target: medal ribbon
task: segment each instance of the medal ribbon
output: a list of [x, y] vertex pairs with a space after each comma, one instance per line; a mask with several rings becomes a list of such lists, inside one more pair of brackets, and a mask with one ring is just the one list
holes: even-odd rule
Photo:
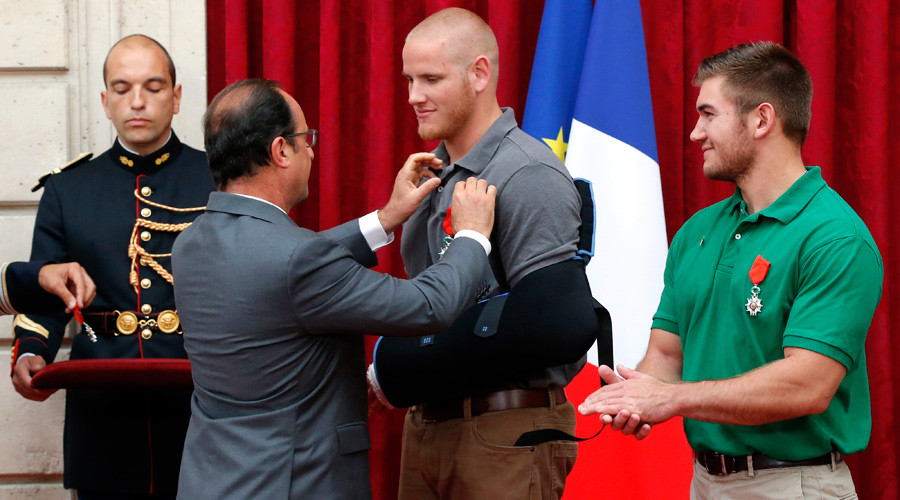
[[759, 254], [754, 261], [748, 274], [753, 285], [750, 290], [751, 296], [747, 301], [745, 307], [747, 312], [753, 317], [757, 316], [763, 307], [762, 302], [759, 297], [760, 289], [759, 284], [761, 284], [765, 278], [771, 264]]
[[451, 237], [455, 235], [455, 232], [452, 225], [451, 213], [452, 207], [448, 207], [442, 226], [445, 232]]
[[445, 216], [442, 226], [443, 229], [448, 236], [442, 238], [441, 248], [438, 255], [441, 259], [445, 252], [454, 238], [455, 232], [452, 225], [452, 220], [451, 215], [452, 207], [448, 207]]
[[97, 338], [95, 333], [91, 326], [85, 323], [83, 316], [79, 308], [77, 306], [73, 309], [73, 313], [76, 320], [83, 328], [85, 333], [89, 336], [89, 339], [93, 342], [97, 342]]
[[758, 285], [762, 283], [765, 278], [770, 267], [770, 262], [768, 261], [759, 254], [754, 261], [749, 272], [749, 278], [754, 285]]

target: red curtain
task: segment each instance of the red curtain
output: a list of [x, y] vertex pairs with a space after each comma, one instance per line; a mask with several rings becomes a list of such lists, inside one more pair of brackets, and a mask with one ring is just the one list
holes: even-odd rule
[[[743, 41], [772, 40], [781, 42], [799, 55], [812, 74], [815, 89], [812, 129], [803, 153], [806, 164], [821, 165], [825, 179], [855, 208], [871, 229], [884, 257], [886, 273], [884, 295], [868, 337], [867, 350], [873, 413], [872, 439], [867, 451], [848, 458], [861, 498], [892, 499], [900, 492], [897, 437], [893, 420], [900, 393], [895, 387], [900, 371], [891, 361], [900, 354], [900, 344], [892, 342], [891, 312], [900, 299], [893, 291], [900, 283], [897, 267], [898, 237], [892, 235], [889, 221], [900, 209], [889, 202], [891, 186], [900, 186], [900, 173], [888, 167], [900, 160], [900, 137], [897, 133], [900, 113], [900, 0], [876, 0], [824, 2], [812, 0], [684, 0], [644, 0], [642, 4], [667, 225], [670, 237], [697, 210], [732, 194], [732, 185], [707, 181], [702, 175], [699, 149], [687, 139], [696, 118], [694, 107], [697, 91], [689, 81], [701, 58]], [[321, 131], [309, 198], [291, 213], [299, 224], [311, 228], [326, 228], [376, 209], [387, 201], [395, 172], [409, 153], [432, 148], [417, 137], [414, 117], [407, 103], [400, 54], [406, 33], [428, 14], [450, 5], [471, 9], [485, 18], [496, 32], [501, 51], [500, 101], [522, 117], [543, 1], [474, 0], [429, 0], [418, 2], [379, 0], [208, 0], [208, 88], [210, 99], [227, 84], [250, 76], [280, 80], [303, 107], [308, 123]], [[395, 498], [402, 411], [376, 415], [371, 419], [373, 492], [376, 498]], [[404, 276], [396, 243], [379, 253], [381, 271]]]

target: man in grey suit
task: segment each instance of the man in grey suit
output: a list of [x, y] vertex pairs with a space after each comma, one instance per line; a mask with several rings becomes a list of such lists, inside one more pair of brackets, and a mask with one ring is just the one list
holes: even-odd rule
[[212, 172], [220, 191], [211, 194], [206, 212], [178, 237], [173, 249], [175, 291], [195, 383], [190, 424], [185, 444], [178, 496], [185, 499], [308, 498], [369, 499], [367, 410], [363, 335], [420, 335], [445, 329], [460, 312], [472, 305], [489, 280], [490, 235], [496, 190], [482, 180], [469, 179], [455, 185], [452, 223], [459, 232], [440, 262], [413, 280], [400, 280], [364, 268], [375, 262], [373, 248], [390, 240], [389, 234], [410, 216], [425, 196], [441, 183], [427, 167], [441, 166], [431, 153], [413, 154], [398, 175], [391, 198], [384, 209], [319, 234], [296, 226], [286, 212], [308, 196], [308, 180], [317, 132], [308, 128], [301, 107], [273, 81], [248, 79], [229, 86], [213, 99], [204, 119], [205, 144]]

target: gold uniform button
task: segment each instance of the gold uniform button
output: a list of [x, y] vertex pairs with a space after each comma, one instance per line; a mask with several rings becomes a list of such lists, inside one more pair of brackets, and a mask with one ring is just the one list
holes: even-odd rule
[[148, 304], [143, 304], [141, 307], [141, 313], [149, 315], [152, 311], [152, 306]]
[[151, 238], [151, 234], [147, 231], [142, 231], [140, 235], [141, 239], [144, 241], [149, 241]]
[[146, 279], [142, 279], [140, 283], [141, 287], [145, 289], [149, 288], [151, 286], [151, 282], [149, 279], [145, 278]]
[[180, 325], [180, 321], [176, 312], [171, 310], [166, 310], [159, 313], [157, 320], [158, 327], [161, 332], [169, 334], [176, 332]]
[[146, 218], [151, 216], [152, 212], [150, 208], [146, 208], [146, 207], [140, 210], [140, 212], [141, 216]]
[[146, 266], [149, 265], [149, 260], [144, 257], [141, 257], [140, 259], [140, 263], [142, 266]]
[[152, 336], [152, 331], [146, 328], [141, 331], [141, 337], [146, 340], [150, 339]]
[[116, 322], [116, 326], [119, 333], [125, 335], [133, 334], [138, 329], [138, 320], [136, 315], [133, 312], [127, 311], [118, 315]]
[[141, 190], [141, 194], [146, 197], [151, 195], [153, 191], [152, 190], [150, 187], [143, 187]]

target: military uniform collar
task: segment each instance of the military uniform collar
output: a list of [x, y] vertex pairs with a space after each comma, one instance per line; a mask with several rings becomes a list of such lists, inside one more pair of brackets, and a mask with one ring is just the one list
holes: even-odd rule
[[[776, 219], [785, 224], [790, 223], [803, 209], [820, 189], [826, 186], [821, 174], [820, 168], [816, 166], [806, 167], [807, 172], [803, 175], [784, 193], [770, 205], [764, 209], [750, 216], [748, 220], [752, 222], [763, 216]], [[729, 202], [733, 210], [740, 210], [746, 213], [746, 206], [739, 187], [735, 191]]]
[[[454, 165], [464, 168], [476, 175], [481, 174], [496, 152], [503, 138], [517, 126], [513, 109], [504, 106], [502, 115], [496, 120], [476, 144], [464, 157], [456, 161]], [[434, 152], [447, 166], [449, 162], [449, 156], [442, 140], [440, 144]]]
[[182, 144], [173, 131], [171, 134], [169, 140], [158, 150], [148, 155], [144, 156], [139, 155], [124, 148], [117, 137], [110, 151], [110, 155], [113, 163], [125, 169], [138, 175], [145, 175], [154, 173], [174, 162], [182, 150]]

